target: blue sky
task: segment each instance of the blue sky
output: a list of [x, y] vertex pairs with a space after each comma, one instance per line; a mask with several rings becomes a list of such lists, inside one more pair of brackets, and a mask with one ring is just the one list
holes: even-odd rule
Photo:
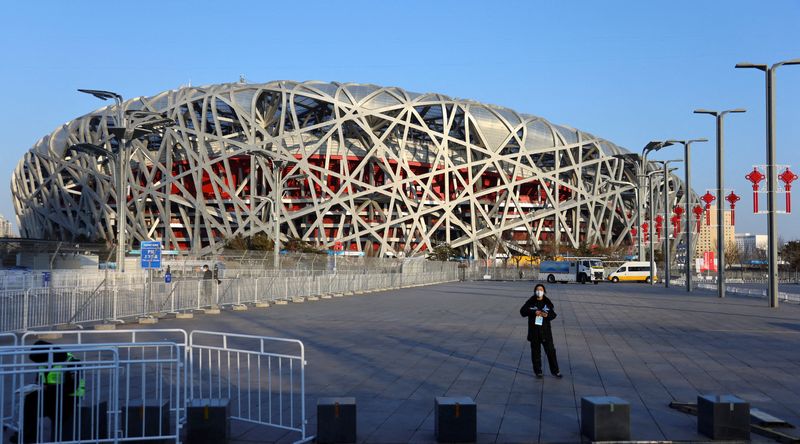
[[[437, 92], [504, 106], [593, 133], [638, 153], [650, 139], [708, 137], [712, 141], [693, 150], [693, 188], [701, 194], [715, 186], [713, 118], [691, 114], [694, 108], [746, 107], [747, 114], [729, 116], [726, 121], [726, 185], [745, 197], [737, 207], [737, 232], [767, 232], [765, 215], [752, 215], [749, 183], [743, 177], [756, 164], [765, 164], [764, 75], [757, 71], [733, 69], [737, 62], [771, 63], [800, 56], [800, 1], [630, 1], [480, 2], [476, 1], [342, 2], [88, 2], [16, 2], [5, 7], [0, 18], [0, 83], [6, 86], [0, 109], [0, 145], [4, 160], [0, 172], [0, 213], [14, 219], [8, 183], [16, 163], [32, 144], [64, 122], [103, 105], [97, 99], [77, 93], [76, 88], [110, 89], [129, 97], [149, 95], [190, 83], [196, 85], [236, 81], [242, 73], [251, 83], [281, 79], [356, 82], [395, 86], [418, 92]], [[800, 65], [778, 70], [776, 86], [778, 162], [800, 169]], [[779, 232], [786, 239], [800, 238], [800, 212], [779, 217]], [[677, 147], [655, 154], [660, 160], [682, 157]]]

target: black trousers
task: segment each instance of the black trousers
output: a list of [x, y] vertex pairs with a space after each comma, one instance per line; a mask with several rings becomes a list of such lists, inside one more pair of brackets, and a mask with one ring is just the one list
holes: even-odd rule
[[533, 368], [534, 374], [542, 374], [542, 360], [541, 349], [544, 347], [548, 362], [550, 371], [554, 375], [560, 373], [556, 355], [556, 351], [552, 340], [545, 340], [544, 342], [534, 341], [530, 341]]
[[[76, 398], [62, 394], [56, 393], [56, 387], [47, 387], [42, 391], [37, 391], [26, 394], [23, 403], [24, 415], [23, 426], [24, 436], [23, 443], [45, 442], [47, 438], [38, 436], [39, 422], [44, 417], [49, 418], [51, 422], [51, 428], [50, 441], [74, 440], [72, 427]], [[61, 432], [59, 437], [57, 429]], [[56, 424], [59, 419], [61, 424]], [[40, 410], [40, 401], [42, 405]]]

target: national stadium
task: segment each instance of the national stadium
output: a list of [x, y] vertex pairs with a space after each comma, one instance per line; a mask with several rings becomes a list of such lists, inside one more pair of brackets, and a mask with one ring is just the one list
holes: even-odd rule
[[[500, 249], [517, 255], [539, 251], [548, 245], [577, 247], [581, 245], [620, 246], [632, 244], [637, 210], [635, 187], [620, 182], [638, 183], [638, 157], [611, 142], [582, 131], [506, 108], [430, 93], [421, 95], [398, 88], [355, 83], [277, 81], [259, 84], [241, 82], [181, 88], [108, 106], [67, 122], [37, 142], [19, 162], [10, 184], [22, 238], [101, 241], [114, 244], [119, 219], [127, 220], [127, 249], [136, 248], [141, 240], [161, 240], [165, 249], [200, 255], [216, 254], [235, 236], [272, 235], [276, 218], [282, 240], [301, 239], [320, 249], [340, 248], [369, 256], [421, 256], [443, 242], [471, 257], [491, 257]], [[681, 180], [670, 174], [668, 211], [660, 197], [653, 210], [668, 217], [685, 193]], [[154, 114], [170, 120], [170, 125], [127, 133], [131, 141], [121, 149], [119, 127], [132, 128]], [[664, 180], [652, 180], [657, 196], [662, 196]], [[123, 199], [117, 199], [120, 177], [124, 177]], [[93, 151], [74, 149], [87, 143], [100, 148]], [[644, 173], [661, 167], [648, 162]]]

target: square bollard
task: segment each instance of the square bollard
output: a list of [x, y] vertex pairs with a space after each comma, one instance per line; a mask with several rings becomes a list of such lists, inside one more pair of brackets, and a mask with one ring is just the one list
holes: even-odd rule
[[[146, 400], [130, 400], [127, 406], [122, 406], [120, 421], [126, 438], [145, 437], [155, 437], [167, 435], [174, 435], [174, 431], [170, 426], [170, 405], [169, 401]], [[137, 442], [153, 444], [165, 444], [169, 442], [174, 442], [174, 439], [157, 439], [149, 440], [130, 440], [126, 442]]]
[[698, 415], [698, 432], [715, 440], [750, 440], [750, 404], [742, 399], [732, 395], [699, 395], [697, 399]]
[[438, 442], [475, 442], [477, 438], [477, 411], [476, 404], [472, 398], [468, 397], [435, 397], [435, 435]]
[[230, 438], [230, 403], [229, 399], [191, 399], [187, 406], [186, 442], [189, 444], [202, 444], [227, 443]]
[[619, 397], [605, 396], [597, 396], [595, 397], [581, 397], [581, 433], [593, 441], [625, 441], [630, 440], [630, 404]]
[[108, 413], [108, 403], [104, 400], [95, 405], [81, 405], [75, 416], [77, 425], [80, 429], [80, 439], [90, 441], [104, 440], [109, 438], [108, 431], [109, 420]]
[[319, 443], [352, 443], [356, 442], [357, 431], [356, 426], [356, 401], [354, 397], [330, 397], [326, 398], [319, 398], [317, 402], [317, 432], [316, 441]]

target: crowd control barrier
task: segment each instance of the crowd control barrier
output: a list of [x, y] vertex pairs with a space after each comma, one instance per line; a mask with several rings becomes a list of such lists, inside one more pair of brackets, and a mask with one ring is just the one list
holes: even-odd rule
[[299, 340], [201, 331], [194, 331], [190, 334], [189, 379], [191, 399], [229, 399], [232, 419], [298, 432], [303, 440], [309, 439], [306, 433], [305, 378], [305, 356], [303, 343]]
[[[72, 405], [63, 398], [55, 400], [60, 414], [40, 409], [35, 416], [44, 424], [56, 424], [59, 428], [65, 418], [73, 420], [68, 427], [45, 430], [67, 431], [70, 435], [55, 435], [55, 442], [126, 442], [148, 440], [163, 442], [178, 442], [187, 421], [187, 406], [190, 400], [228, 400], [230, 407], [230, 419], [298, 433], [301, 441], [308, 441], [305, 399], [305, 355], [303, 343], [299, 340], [199, 331], [189, 333], [179, 329], [89, 330], [27, 332], [19, 340], [12, 334], [0, 334], [0, 391], [2, 398], [0, 413], [7, 436], [29, 430], [24, 428], [25, 398], [37, 402], [30, 393], [41, 378], [41, 365], [31, 361], [31, 353], [38, 338], [61, 335], [53, 346], [71, 353], [80, 360], [63, 367], [82, 374], [85, 368], [92, 381], [85, 377], [87, 395]], [[113, 351], [113, 359], [109, 365], [105, 352]], [[42, 394], [44, 405], [53, 400]]]

